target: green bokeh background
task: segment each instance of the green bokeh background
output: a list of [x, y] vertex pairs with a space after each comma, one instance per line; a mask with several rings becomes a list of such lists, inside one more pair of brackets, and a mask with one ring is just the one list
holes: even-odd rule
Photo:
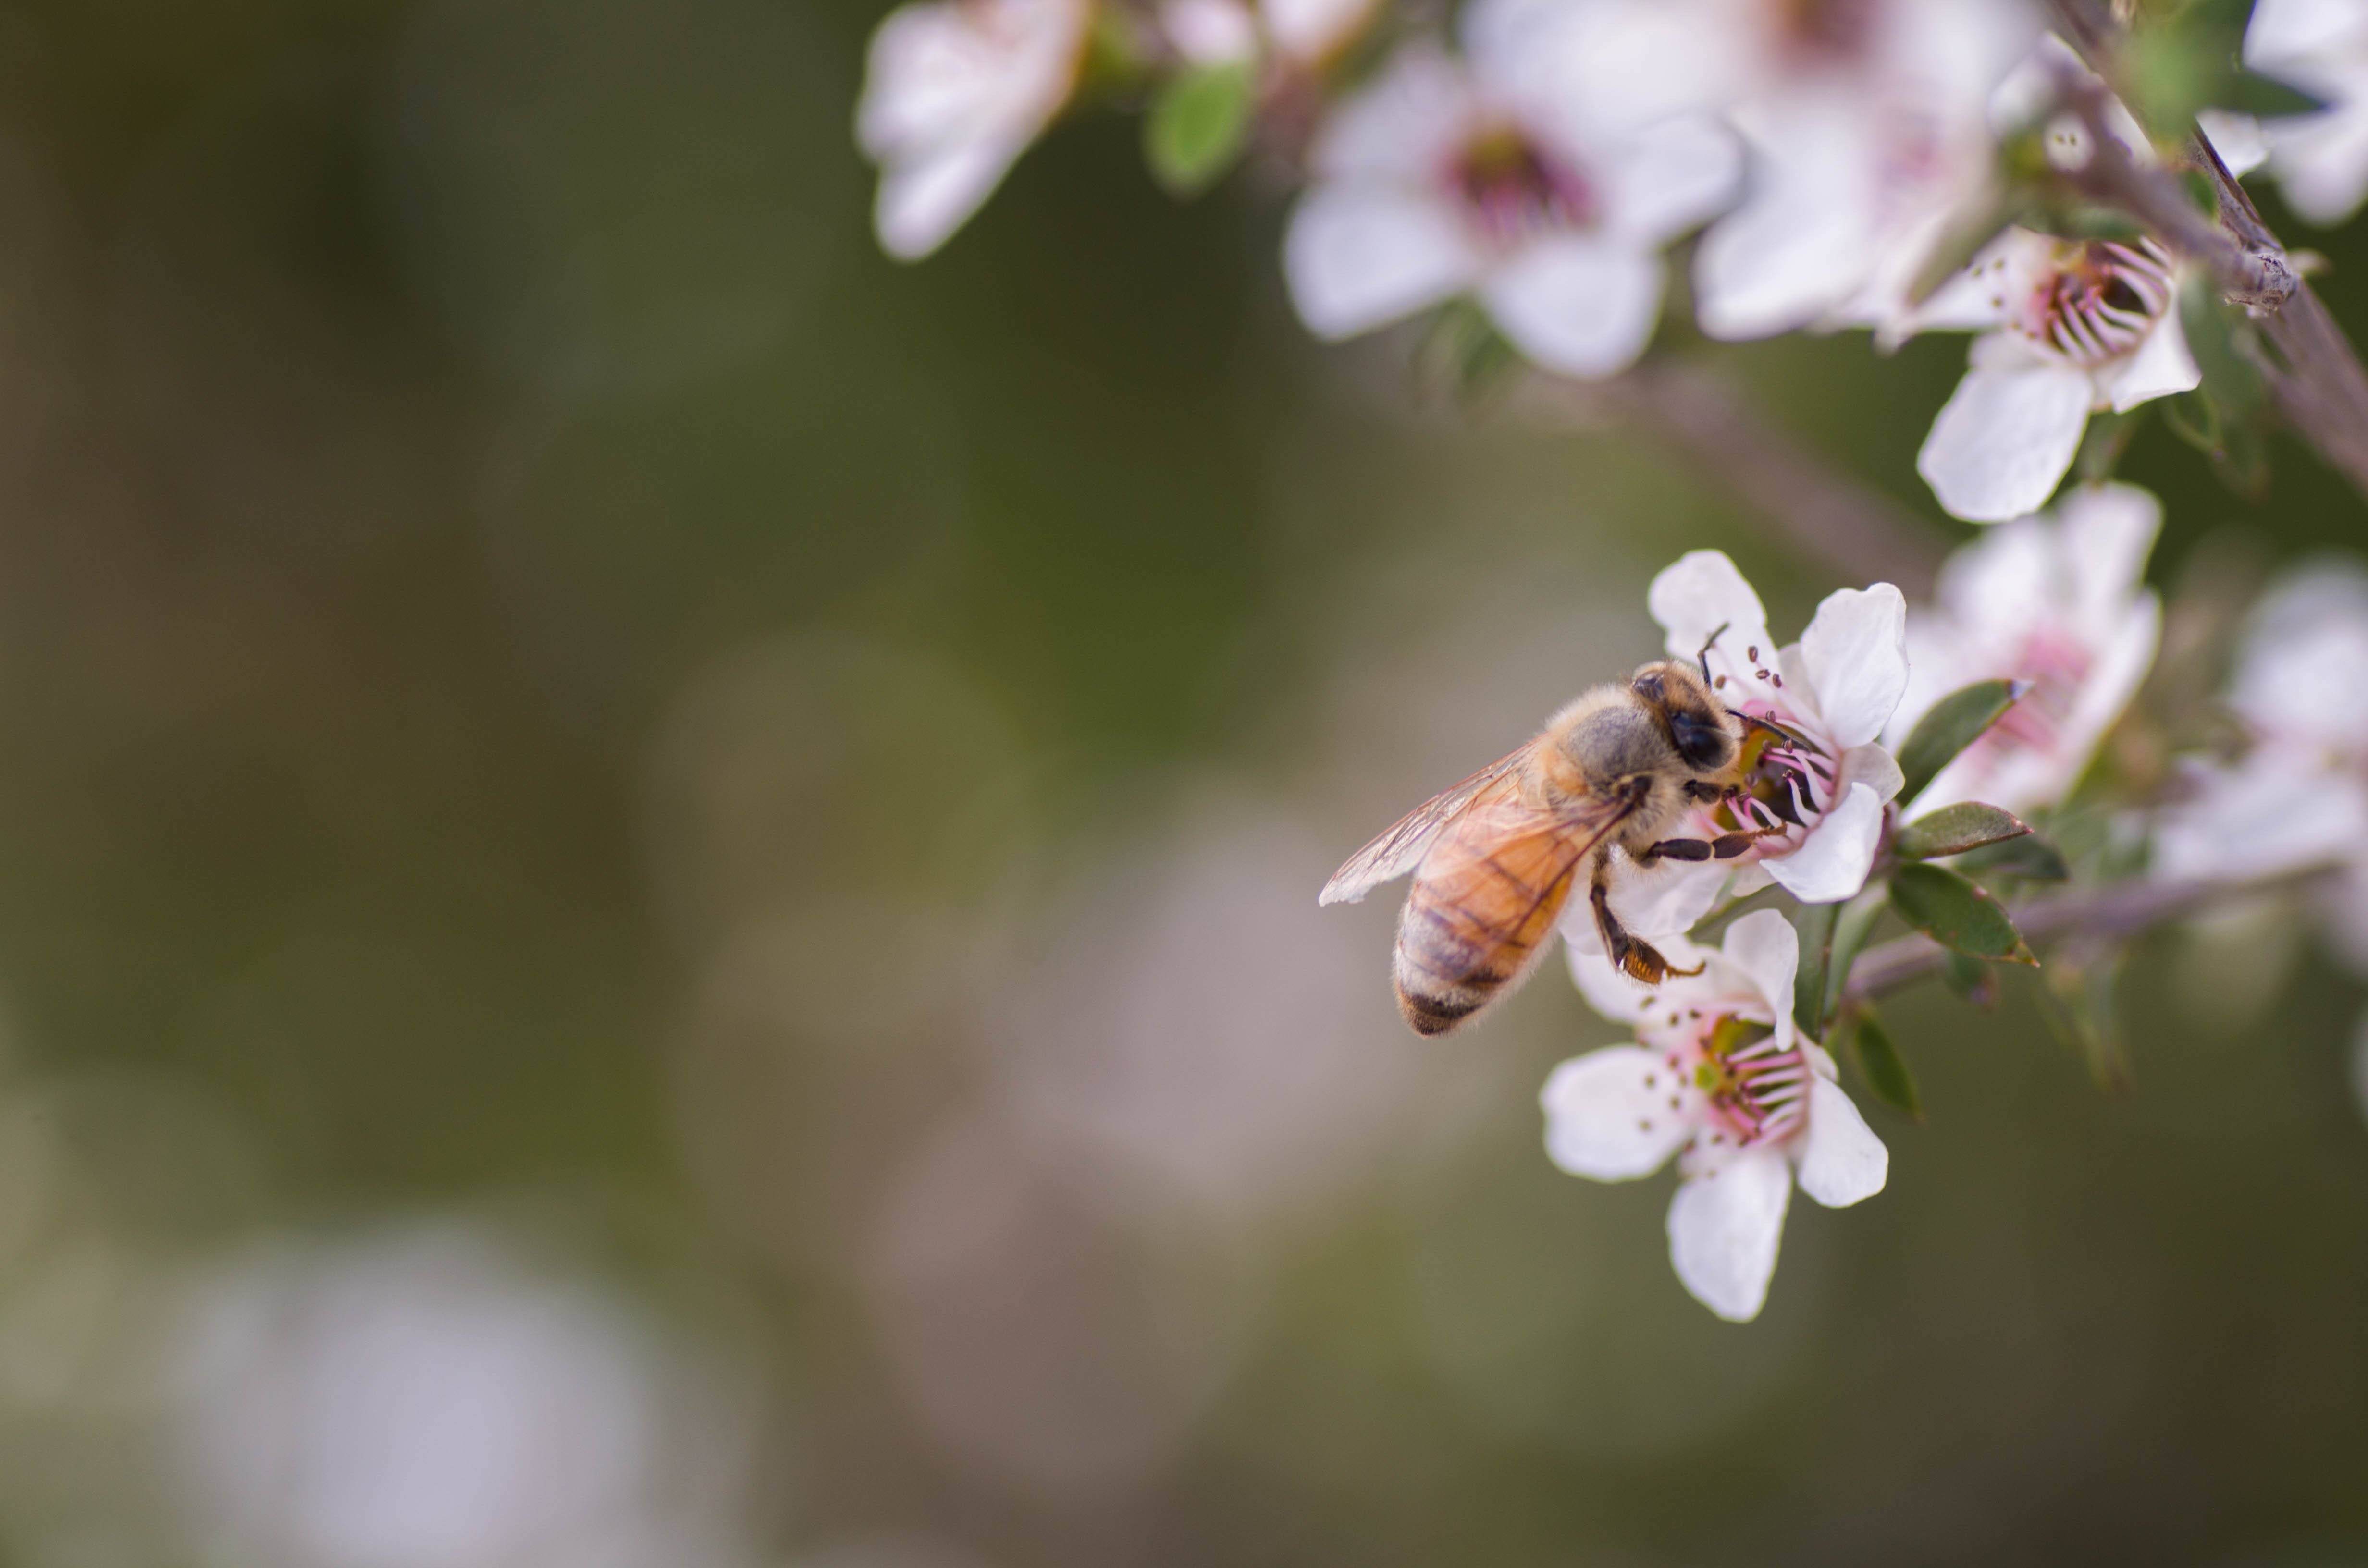
[[[885, 1564], [1593, 1564], [2368, 1561], [2368, 1131], [2350, 1076], [2359, 985], [2291, 941], [2151, 943], [2127, 985], [2135, 1085], [2102, 1096], [2017, 987], [1987, 1017], [1935, 991], [1892, 1010], [1930, 1120], [1873, 1114], [1894, 1155], [1889, 1189], [1846, 1214], [1796, 1207], [1768, 1313], [1749, 1328], [1713, 1322], [1669, 1276], [1659, 1230], [1668, 1181], [1598, 1187], [1544, 1162], [1533, 1091], [1554, 1061], [1612, 1038], [1552, 971], [1474, 1034], [1417, 1046], [1386, 1006], [1387, 902], [1316, 914], [1323, 872], [1397, 810], [1512, 744], [1563, 696], [1654, 651], [1642, 585], [1685, 548], [1729, 550], [1791, 629], [1836, 582], [1634, 432], [1567, 433], [1446, 406], [1408, 378], [1404, 341], [1318, 347], [1291, 319], [1276, 261], [1283, 199], [1250, 175], [1180, 206], [1143, 177], [1134, 125], [1111, 116], [1062, 126], [940, 256], [911, 268], [878, 255], [848, 128], [872, 6], [833, 0], [71, 0], [0, 9], [0, 953], [8, 1091], [54, 1131], [63, 1172], [0, 1233], [0, 1354], [46, 1371], [0, 1384], [0, 1562], [195, 1562], [138, 1346], [169, 1321], [78, 1335], [26, 1308], [91, 1237], [173, 1278], [260, 1237], [361, 1234], [393, 1216], [474, 1215], [551, 1238], [688, 1338], [725, 1347], [766, 1413], [748, 1528], [767, 1562]], [[1774, 418], [1941, 528], [1911, 457], [1963, 361], [1953, 339], [1880, 360], [1854, 335], [1723, 352]], [[2160, 583], [2219, 532], [2265, 563], [2362, 540], [2360, 501], [2294, 449], [2252, 508], [2157, 426], [2124, 468], [2167, 498]], [[2368, 246], [2325, 236], [2338, 315], [2368, 324]]]

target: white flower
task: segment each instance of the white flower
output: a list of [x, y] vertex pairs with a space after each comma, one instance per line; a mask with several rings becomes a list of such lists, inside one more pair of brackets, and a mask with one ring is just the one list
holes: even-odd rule
[[1091, 21], [1091, 0], [928, 0], [892, 11], [873, 34], [857, 124], [858, 142], [882, 169], [874, 222], [882, 247], [900, 259], [916, 259], [935, 250], [973, 214], [1069, 98], [1081, 64]]
[[2227, 700], [2248, 732], [2251, 748], [2239, 762], [2192, 768], [2188, 798], [2161, 814], [2154, 836], [2154, 869], [2163, 877], [2248, 880], [2338, 859], [2352, 862], [2351, 877], [2332, 892], [2328, 907], [2338, 947], [2368, 960], [2368, 688], [2355, 675], [2368, 661], [2368, 573], [2349, 562], [2314, 564], [2290, 574], [2255, 607], [2231, 681]]
[[1795, 0], [1581, 0], [1558, 40], [1580, 85], [1603, 113], [1627, 125], [1648, 125], [1671, 111], [1725, 112], [1748, 142], [1753, 174], [1746, 201], [1707, 233], [1695, 263], [1695, 285], [1702, 329], [1718, 338], [1755, 338], [1813, 324], [1869, 324], [1888, 318], [1934, 245], [1963, 215], [1988, 199], [1995, 158], [1988, 113], [1992, 93], [2039, 35], [2035, 13], [2020, 0], [1859, 0], [1806, 5]]
[[1569, 1173], [1609, 1182], [1646, 1176], [1677, 1154], [1681, 1180], [1667, 1221], [1673, 1265], [1684, 1288], [1719, 1316], [1737, 1322], [1756, 1317], [1765, 1300], [1793, 1184], [1828, 1208], [1853, 1205], [1883, 1189], [1888, 1152], [1837, 1083], [1833, 1061], [1818, 1044], [1797, 1036], [1792, 1018], [1798, 938], [1780, 913], [1761, 909], [1735, 921], [1717, 951], [1679, 940], [1669, 956], [1702, 973], [1673, 977], [1651, 991], [1623, 976], [1601, 955], [1571, 954], [1574, 975], [1588, 1002], [1608, 1017], [1634, 1025], [1639, 1044], [1596, 1051], [1558, 1065], [1542, 1090], [1549, 1157]]
[[1303, 72], [1319, 70], [1333, 60], [1371, 23], [1381, 0], [1262, 0], [1254, 6], [1244, 0], [1164, 0], [1159, 11], [1161, 29], [1179, 55], [1191, 63], [1203, 65], [1254, 61], [1264, 55], [1286, 69]]
[[2269, 169], [2275, 176], [2289, 204], [2308, 222], [2329, 225], [2349, 219], [2368, 197], [2368, 6], [2358, 0], [2256, 0], [2244, 42], [2243, 60], [2249, 68], [2291, 83], [2326, 103], [2319, 112], [2267, 121], [2258, 129]]
[[2071, 465], [2091, 411], [2120, 411], [2197, 386], [2202, 378], [2180, 328], [2177, 279], [2169, 256], [2152, 242], [2065, 241], [2017, 228], [2007, 231], [1916, 312], [1906, 330], [1978, 330], [1968, 371], [1939, 415], [1918, 455], [1918, 467], [1945, 510], [1961, 518], [1988, 523], [2021, 517], [2042, 506]]
[[[1747, 790], [1731, 801], [1693, 810], [1664, 836], [1710, 838], [1739, 830], [1764, 835], [1737, 859], [1688, 862], [1665, 858], [1646, 868], [1621, 860], [1611, 883], [1610, 900], [1623, 926], [1651, 938], [1686, 930], [1707, 911], [1732, 873], [1736, 895], [1774, 882], [1805, 903], [1846, 901], [1864, 887], [1881, 836], [1885, 806], [1903, 782], [1897, 763], [1877, 740], [1908, 681], [1903, 597], [1891, 584], [1836, 592], [1824, 601], [1799, 642], [1780, 648], [1770, 634], [1759, 598], [1724, 552], [1698, 550], [1657, 574], [1647, 594], [1650, 611], [1665, 631], [1669, 656], [1703, 662], [1719, 699], [1753, 722], [1746, 738]], [[1592, 915], [1579, 910], [1565, 919], [1564, 933], [1575, 951], [1601, 951]]]
[[1982, 801], [2015, 812], [2060, 802], [2084, 771], [2098, 743], [2134, 697], [2153, 662], [2160, 632], [2160, 601], [2143, 583], [2146, 562], [2160, 526], [2161, 506], [2149, 493], [2123, 483], [2075, 489], [2053, 512], [2000, 524], [1952, 555], [1941, 571], [1932, 607], [1911, 607], [1906, 630], [1911, 676], [1886, 734], [1895, 746], [1941, 698], [1977, 680], [2006, 678], [2025, 681], [2030, 688], [1998, 722], [1951, 762], [1912, 804], [1911, 815], [1959, 801]]
[[438, 1225], [321, 1244], [279, 1244], [228, 1263], [195, 1291], [174, 1349], [174, 1418], [165, 1432], [202, 1561], [329, 1568], [517, 1568], [538, 1562], [630, 1568], [754, 1562], [734, 1506], [754, 1416], [720, 1377], [591, 1281], [543, 1275], [501, 1239], [470, 1226]]
[[1554, 13], [1554, 0], [1477, 0], [1462, 17], [1463, 62], [1420, 44], [1402, 51], [1373, 85], [1341, 105], [1326, 121], [1312, 151], [1313, 186], [1294, 210], [1285, 243], [1285, 267], [1294, 303], [1311, 330], [1329, 339], [1357, 335], [1466, 292], [1477, 297], [1505, 336], [1537, 364], [1569, 376], [1598, 377], [1623, 369], [1643, 350], [1657, 317], [1665, 282], [1660, 246], [1719, 209], [1732, 193], [1739, 161], [1730, 138], [1705, 120], [1674, 120], [1640, 136], [1610, 136], [1594, 127], [1536, 37]]

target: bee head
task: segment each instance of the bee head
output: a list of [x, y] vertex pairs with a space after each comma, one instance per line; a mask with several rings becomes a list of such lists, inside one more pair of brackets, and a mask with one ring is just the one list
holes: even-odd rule
[[1632, 679], [1632, 689], [1662, 721], [1680, 758], [1698, 773], [1714, 773], [1727, 767], [1736, 756], [1737, 741], [1710, 687], [1691, 665], [1679, 661], [1663, 661], [1642, 666]]

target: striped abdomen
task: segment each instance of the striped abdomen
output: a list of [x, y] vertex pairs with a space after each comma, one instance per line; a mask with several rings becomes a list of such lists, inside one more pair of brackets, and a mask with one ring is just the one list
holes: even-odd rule
[[1458, 822], [1433, 848], [1417, 873], [1402, 914], [1394, 961], [1395, 990], [1403, 1013], [1417, 1032], [1433, 1036], [1457, 1027], [1523, 978], [1551, 938], [1594, 836], [1536, 831], [1508, 838], [1486, 830], [1485, 824]]

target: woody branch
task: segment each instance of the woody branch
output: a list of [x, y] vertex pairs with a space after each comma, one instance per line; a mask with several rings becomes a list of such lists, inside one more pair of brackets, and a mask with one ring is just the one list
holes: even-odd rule
[[[2169, 249], [2213, 272], [2228, 301], [2247, 307], [2268, 350], [2260, 366], [2272, 403], [2283, 418], [2363, 494], [2368, 497], [2368, 375], [2353, 347], [2203, 132], [2191, 136], [2190, 165], [2213, 190], [2217, 221], [2196, 209], [2176, 169], [2140, 163], [2106, 130], [2106, 95], [2092, 83], [2067, 84], [2067, 96], [2089, 132], [2091, 157], [2073, 176], [2075, 183], [2146, 224]], [[2107, 76], [2123, 32], [2103, 0], [2054, 0], [2058, 25], [2086, 60]]]

